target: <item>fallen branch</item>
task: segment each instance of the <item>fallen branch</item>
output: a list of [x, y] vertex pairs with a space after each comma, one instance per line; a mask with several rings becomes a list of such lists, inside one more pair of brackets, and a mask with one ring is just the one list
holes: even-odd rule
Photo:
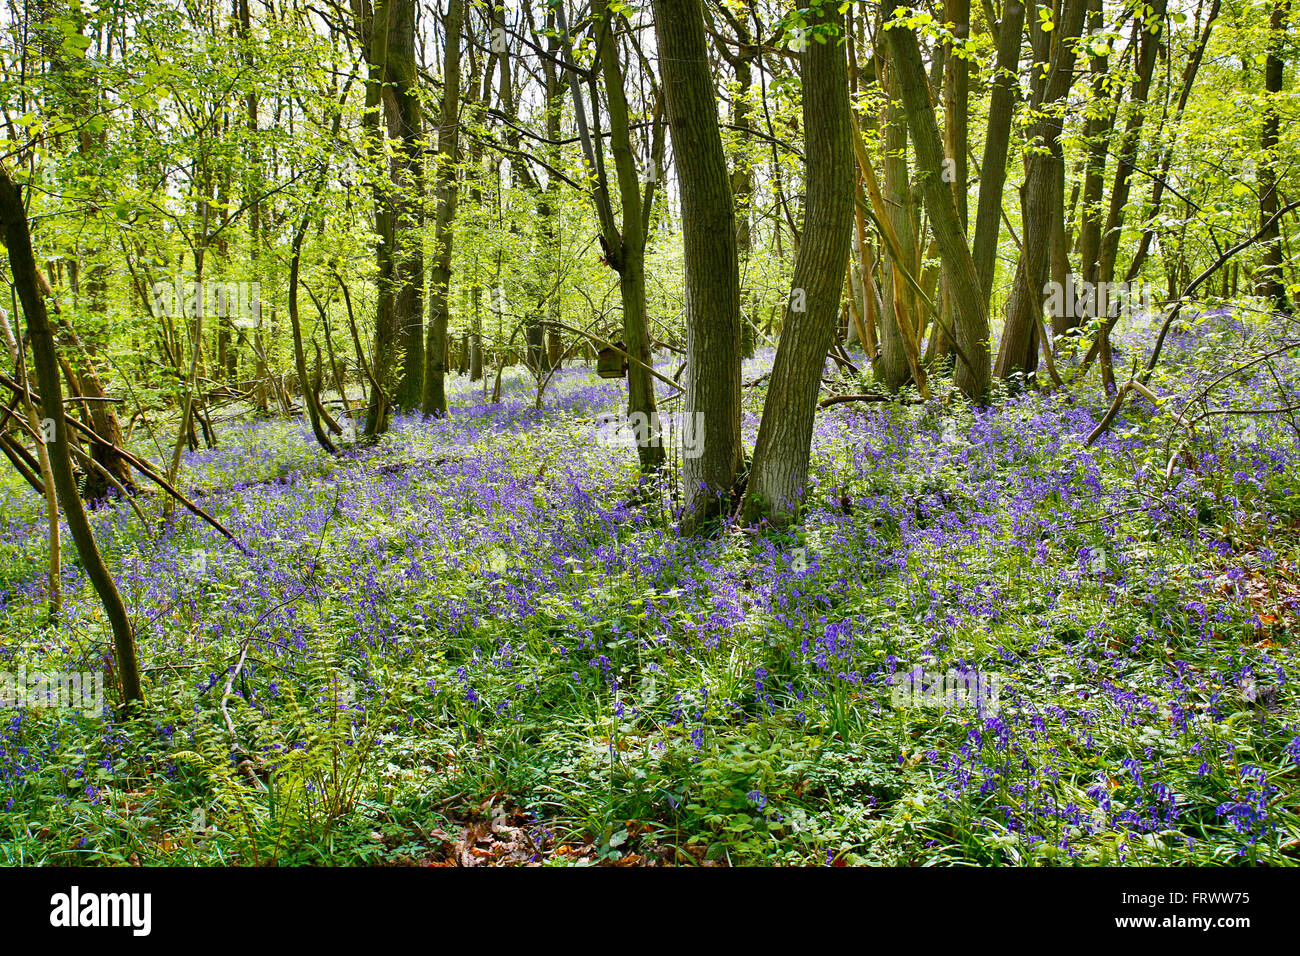
[[834, 395], [819, 401], [819, 408], [825, 408], [840, 404], [852, 402], [882, 403], [915, 404], [925, 404], [923, 399], [906, 399], [896, 396], [873, 393], [857, 394]]

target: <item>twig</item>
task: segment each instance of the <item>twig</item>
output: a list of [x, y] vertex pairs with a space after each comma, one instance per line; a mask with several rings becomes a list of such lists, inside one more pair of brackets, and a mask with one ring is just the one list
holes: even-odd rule
[[1158, 363], [1165, 339], [1169, 330], [1179, 314], [1183, 305], [1190, 299], [1191, 295], [1235, 254], [1258, 241], [1282, 216], [1300, 206], [1300, 200], [1295, 200], [1280, 209], [1264, 223], [1256, 233], [1223, 251], [1220, 256], [1185, 288], [1162, 325], [1146, 366], [1140, 376], [1131, 377], [1129, 382], [1118, 390], [1108, 411], [1086, 440], [1085, 446], [1090, 446], [1108, 429], [1117, 415], [1128, 392], [1132, 390], [1133, 383], [1139, 379], [1145, 385]]

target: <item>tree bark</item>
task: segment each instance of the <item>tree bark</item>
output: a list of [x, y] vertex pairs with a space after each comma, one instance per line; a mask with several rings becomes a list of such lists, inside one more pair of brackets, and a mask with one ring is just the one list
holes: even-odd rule
[[1020, 196], [1024, 223], [1023, 246], [1008, 304], [995, 371], [998, 376], [1006, 379], [1018, 373], [1031, 373], [1036, 369], [1045, 295], [1043, 288], [1047, 279], [1054, 217], [1062, 211], [1059, 193], [1063, 179], [1063, 153], [1060, 140], [1064, 121], [1058, 106], [1071, 87], [1076, 56], [1075, 42], [1081, 33], [1088, 0], [1063, 0], [1055, 29], [1050, 32], [1051, 52], [1045, 75], [1032, 100], [1036, 120], [1031, 128], [1031, 147], [1026, 157], [1026, 179]]
[[716, 97], [707, 54], [701, 0], [653, 0], [654, 19], [669, 126], [678, 170], [685, 266], [685, 318], [687, 345], [685, 412], [690, 423], [702, 416], [704, 439], [699, 457], [685, 457], [682, 468], [685, 499], [681, 530], [688, 534], [699, 533], [727, 509], [743, 460], [740, 420], [741, 348], [740, 298], [735, 223], [728, 170], [719, 131]]
[[[969, 32], [970, 11], [969, 0], [944, 0], [944, 17], [953, 27], [954, 42], [945, 45], [946, 50], [944, 84], [944, 143], [946, 158], [944, 178], [950, 181], [956, 203], [958, 217], [964, 233], [969, 234], [968, 194], [969, 84], [970, 61], [962, 55]], [[945, 268], [943, 276], [943, 310], [950, 328], [957, 324], [955, 302], [951, 292], [953, 280]], [[949, 348], [942, 328], [934, 328], [931, 337], [931, 352], [936, 355], [948, 354]]]
[[990, 303], [1000, 231], [1002, 194], [1005, 185], [1006, 171], [1022, 41], [1025, 10], [1022, 0], [1006, 0], [998, 30], [996, 66], [991, 93], [982, 164], [972, 254], [980, 286], [981, 297], [987, 311]]
[[[1112, 50], [1109, 55], [1092, 54], [1090, 66], [1093, 80], [1089, 115], [1085, 133], [1087, 152], [1084, 181], [1082, 190], [1079, 241], [1080, 274], [1086, 287], [1094, 288], [1098, 275], [1102, 221], [1100, 203], [1103, 195], [1105, 170], [1114, 120], [1114, 112], [1109, 91], [1109, 64], [1115, 54]], [[1101, 0], [1090, 0], [1088, 25], [1090, 33], [1100, 30], [1105, 25]], [[1053, 330], [1058, 335], [1079, 326], [1081, 316], [1074, 314], [1053, 315]]]
[[93, 532], [77, 489], [69, 451], [67, 428], [62, 413], [62, 393], [56, 345], [39, 284], [25, 209], [21, 196], [6, 167], [0, 164], [0, 218], [9, 255], [11, 273], [25, 314], [33, 358], [45, 414], [53, 420], [54, 442], [48, 445], [53, 481], [81, 562], [102, 603], [113, 632], [115, 653], [125, 701], [131, 703], [143, 701], [134, 635], [125, 605], [96, 544]]
[[[1163, 42], [1163, 25], [1165, 20], [1166, 0], [1152, 0], [1152, 30], [1140, 16], [1134, 17], [1134, 34], [1137, 57], [1136, 77], [1130, 99], [1130, 111], [1120, 143], [1104, 232], [1101, 238], [1097, 276], [1099, 282], [1111, 283], [1114, 279], [1119, 246], [1134, 172], [1150, 88], [1159, 49]], [[1109, 334], [1117, 317], [1112, 315], [1104, 320], [1097, 341], [1097, 349], [1105, 388], [1113, 391], [1114, 385]]]
[[829, 3], [812, 11], [807, 27], [816, 33], [801, 54], [802, 108], [805, 143], [807, 199], [804, 230], [792, 281], [792, 288], [768, 389], [744, 501], [744, 518], [750, 522], [765, 518], [780, 526], [796, 521], [806, 494], [811, 441], [821, 379], [838, 317], [853, 219], [853, 153], [845, 53], [839, 39], [844, 35], [844, 20]]
[[1276, 101], [1283, 88], [1285, 62], [1283, 52], [1292, 0], [1274, 0], [1270, 15], [1268, 49], [1265, 66], [1265, 95], [1267, 99], [1261, 137], [1261, 160], [1258, 165], [1259, 199], [1259, 220], [1261, 225], [1272, 222], [1261, 241], [1263, 246], [1260, 266], [1255, 275], [1255, 293], [1270, 301], [1275, 310], [1289, 314], [1292, 309], [1283, 279], [1281, 234], [1280, 223], [1272, 219], [1278, 208], [1278, 153], [1280, 122]]
[[880, 373], [882, 384], [892, 392], [901, 388], [911, 376], [911, 355], [916, 352], [916, 343], [909, 341], [909, 333], [919, 318], [916, 296], [900, 272], [905, 269], [913, 275], [919, 274], [915, 253], [917, 246], [913, 233], [909, 202], [906, 114], [899, 101], [901, 96], [896, 67], [892, 60], [881, 69], [882, 84], [888, 100], [882, 111], [883, 141], [882, 176], [884, 198], [904, 262], [890, 255], [885, 262], [884, 281], [888, 296], [879, 331], [881, 348]]
[[409, 412], [420, 406], [425, 363], [423, 305], [424, 263], [421, 232], [424, 204], [421, 144], [423, 120], [418, 83], [415, 49], [417, 6], [414, 0], [390, 0], [387, 51], [385, 66], [384, 110], [390, 137], [398, 142], [397, 152], [390, 162], [392, 238], [393, 321], [402, 342], [402, 364], [394, 398], [398, 407]]
[[931, 229], [950, 283], [955, 319], [953, 331], [959, 350], [967, 359], [958, 363], [954, 371], [955, 383], [971, 401], [984, 402], [989, 381], [988, 315], [980, 293], [978, 280], [951, 186], [943, 180], [943, 148], [933, 108], [924, 79], [924, 68], [916, 34], [900, 25], [886, 31], [886, 37], [899, 79], [908, 126], [916, 150], [917, 166]]
[[395, 391], [394, 369], [400, 331], [396, 326], [394, 271], [394, 226], [391, 205], [391, 186], [385, 170], [383, 136], [380, 121], [383, 104], [383, 86], [385, 81], [391, 0], [378, 0], [372, 5], [369, 0], [350, 0], [360, 45], [367, 67], [364, 110], [362, 124], [366, 155], [372, 180], [373, 212], [376, 236], [376, 305], [370, 400], [364, 433], [371, 439], [387, 430]]
[[648, 159], [652, 166], [643, 196], [632, 147], [623, 72], [613, 31], [615, 20], [609, 11], [606, 0], [594, 0], [593, 13], [601, 20], [598, 29], [598, 49], [605, 86], [610, 129], [610, 147], [615, 166], [622, 210], [621, 228], [605, 240], [618, 274], [623, 311], [624, 341], [627, 353], [638, 361], [628, 363], [629, 413], [656, 425], [639, 433], [649, 440], [637, 443], [641, 471], [650, 472], [661, 466], [666, 458], [657, 429], [657, 406], [653, 382], [648, 369], [652, 362], [645, 289], [645, 261], [646, 243], [655, 192], [660, 177], [661, 143]]
[[[321, 420], [321, 409], [319, 405], [319, 375], [315, 381], [309, 379], [299, 315], [298, 292], [302, 246], [311, 220], [311, 202], [308, 207], [292, 240], [288, 292], [288, 309], [294, 348], [295, 366], [302, 392], [304, 409], [314, 436], [323, 449], [330, 454], [336, 454], [338, 450], [326, 433]], [[315, 192], [317, 196], [324, 184], [324, 176]], [[315, 201], [315, 194], [311, 201]]]
[[459, 152], [460, 47], [463, 15], [463, 0], [450, 0], [444, 20], [445, 43], [443, 77], [443, 98], [438, 139], [437, 208], [435, 231], [435, 263], [430, 275], [428, 340], [426, 344], [422, 407], [423, 414], [439, 418], [445, 417], [448, 410], [445, 391], [446, 359], [448, 339], [449, 294], [452, 260], [452, 231], [458, 195], [456, 165]]

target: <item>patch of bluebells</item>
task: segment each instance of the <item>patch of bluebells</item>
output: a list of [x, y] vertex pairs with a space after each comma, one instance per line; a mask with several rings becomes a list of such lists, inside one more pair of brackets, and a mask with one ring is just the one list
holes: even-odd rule
[[[1074, 839], [1178, 829], [1192, 791], [1222, 780], [1210, 751], [1242, 706], [1235, 683], [1245, 668], [1293, 701], [1296, 660], [1289, 646], [1258, 650], [1226, 635], [1252, 613], [1246, 585], [1254, 569], [1285, 559], [1285, 513], [1273, 503], [1300, 466], [1295, 440], [1276, 420], [1260, 420], [1258, 441], [1242, 442], [1233, 422], [1217, 422], [1159, 496], [1134, 495], [1143, 456], [1159, 435], [1150, 406], [1132, 401], [1093, 448], [1082, 443], [1103, 412], [1104, 398], [1079, 392], [1031, 393], [954, 414], [939, 400], [912, 411], [869, 404], [819, 412], [814, 435], [804, 564], [777, 535], [683, 540], [667, 529], [674, 501], [631, 501], [635, 456], [592, 441], [592, 419], [622, 404], [619, 387], [576, 367], [559, 371], [540, 409], [522, 376], [507, 374], [503, 402], [487, 402], [475, 383], [451, 380], [452, 416], [436, 422], [400, 415], [379, 444], [329, 459], [299, 422], [227, 426], [220, 447], [186, 457], [186, 484], [251, 551], [247, 556], [180, 512], [157, 540], [134, 545], [133, 514], [120, 502], [93, 516], [138, 628], [142, 662], [158, 686], [184, 679], [200, 697], [223, 685], [242, 637], [255, 637], [260, 653], [242, 671], [249, 706], [273, 715], [286, 687], [317, 662], [343, 654], [360, 661], [399, 663], [430, 641], [446, 652], [443, 670], [419, 680], [428, 701], [475, 709], [484, 727], [521, 721], [556, 699], [593, 696], [622, 721], [643, 721], [656, 748], [681, 741], [698, 755], [734, 723], [763, 719], [823, 733], [837, 707], [920, 726], [937, 734], [924, 759], [945, 808], [974, 822], [988, 812], [1028, 848], [1047, 845], [1075, 854]], [[997, 714], [972, 709], [893, 715], [885, 677], [922, 660], [1001, 673], [1005, 700]], [[1256, 847], [1273, 828], [1266, 782], [1242, 778], [1212, 798], [1222, 825]], [[58, 747], [15, 716], [0, 724], [0, 786], [16, 787], [43, 770]], [[65, 627], [46, 653], [54, 664], [75, 653], [71, 635], [97, 619], [96, 599], [74, 563], [65, 569]], [[0, 512], [0, 550], [16, 555], [41, 536], [38, 500]], [[37, 615], [44, 601], [40, 567], [0, 584], [0, 605], [13, 615]], [[1247, 515], [1269, 547], [1245, 549], [1200, 518], [1212, 496], [1219, 515]], [[748, 663], [738, 699], [712, 699], [710, 668], [733, 652]], [[1271, 405], [1272, 377], [1259, 374], [1222, 385], [1221, 403]], [[1230, 587], [1216, 590], [1215, 575], [1175, 572], [1149, 542], [1175, 541], [1187, 566], [1213, 566]], [[1204, 376], [1187, 364], [1157, 388], [1175, 406]], [[1189, 362], [1201, 339], [1174, 335], [1167, 348], [1170, 365]], [[197, 582], [181, 571], [182, 554], [204, 548], [210, 573]], [[1300, 736], [1255, 757], [1300, 763]], [[382, 702], [384, 689], [363, 679], [356, 714]], [[754, 442], [760, 406], [754, 393], [741, 416], [747, 442]], [[1300, 378], [1292, 358], [1280, 355], [1273, 368], [1293, 390]], [[653, 674], [668, 693], [641, 700], [645, 676]], [[769, 350], [746, 363], [746, 381], [771, 364]], [[165, 665], [201, 665], [186, 679]], [[987, 642], [978, 660], [970, 635]]]

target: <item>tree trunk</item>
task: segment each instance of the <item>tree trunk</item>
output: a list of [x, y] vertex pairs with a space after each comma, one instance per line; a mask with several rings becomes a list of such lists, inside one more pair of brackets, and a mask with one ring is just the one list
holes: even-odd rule
[[[1087, 153], [1078, 244], [1081, 276], [1087, 288], [1094, 288], [1098, 275], [1102, 221], [1100, 205], [1104, 187], [1104, 174], [1114, 120], [1114, 113], [1109, 92], [1109, 63], [1115, 53], [1102, 56], [1093, 54], [1090, 67], [1093, 78], [1092, 97], [1085, 135]], [[1101, 0], [1089, 0], [1089, 32], [1095, 32], [1105, 26]], [[1055, 333], [1060, 334], [1079, 325], [1081, 316], [1073, 313], [1053, 317]]]
[[[1291, 4], [1290, 0], [1274, 0], [1270, 16], [1268, 49], [1265, 67], [1265, 95], [1267, 99], [1261, 137], [1261, 159], [1258, 165], [1259, 199], [1259, 218], [1261, 226], [1270, 221], [1278, 210], [1278, 169], [1281, 165], [1278, 154], [1280, 120], [1276, 102], [1283, 88], [1285, 62], [1283, 52]], [[1255, 276], [1255, 293], [1270, 301], [1274, 310], [1290, 314], [1291, 306], [1283, 279], [1282, 263], [1283, 259], [1280, 222], [1273, 221], [1261, 239], [1262, 247], [1261, 264]]]
[[[944, 0], [944, 17], [953, 25], [954, 43], [946, 46], [944, 89], [944, 143], [946, 160], [943, 178], [951, 184], [959, 218], [964, 234], [969, 234], [968, 199], [969, 80], [970, 61], [956, 52], [957, 44], [964, 44], [969, 34], [970, 9], [968, 0]], [[950, 292], [954, 281], [945, 268], [943, 277], [944, 299], [943, 311], [949, 327], [956, 327], [956, 303]], [[936, 328], [931, 335], [932, 352], [936, 355], [945, 355], [950, 351], [942, 328]]]
[[435, 262], [430, 278], [429, 306], [430, 318], [425, 356], [422, 409], [425, 415], [441, 418], [446, 416], [448, 411], [445, 391], [446, 357], [448, 337], [449, 289], [452, 259], [452, 232], [457, 200], [456, 165], [459, 149], [460, 48], [463, 11], [463, 0], [450, 0], [444, 20], [445, 38], [442, 109], [438, 139], [437, 214], [435, 229]]
[[386, 431], [389, 425], [394, 389], [394, 370], [400, 330], [395, 326], [394, 225], [391, 204], [391, 183], [387, 181], [383, 134], [380, 124], [389, 31], [380, 27], [390, 21], [391, 0], [376, 0], [373, 7], [368, 0], [351, 0], [355, 22], [367, 68], [365, 91], [365, 110], [362, 121], [363, 136], [372, 186], [376, 241], [376, 309], [374, 343], [371, 366], [371, 394], [365, 429], [366, 435], [372, 438]]
[[685, 412], [689, 423], [703, 420], [704, 438], [699, 456], [683, 459], [685, 502], [681, 529], [688, 534], [698, 533], [727, 509], [743, 459], [740, 422], [741, 350], [740, 298], [735, 223], [728, 172], [718, 124], [717, 100], [707, 54], [701, 0], [653, 0], [654, 21], [669, 125], [678, 169], [685, 268], [685, 318], [687, 345]]
[[125, 605], [96, 544], [93, 532], [77, 489], [69, 452], [67, 429], [62, 412], [62, 393], [57, 352], [43, 297], [40, 291], [24, 204], [7, 168], [0, 164], [0, 218], [9, 255], [11, 274], [26, 317], [33, 359], [45, 413], [53, 422], [54, 442], [49, 447], [53, 481], [81, 562], [102, 603], [113, 632], [116, 661], [126, 703], [143, 701], [134, 636]]
[[1023, 35], [1025, 9], [1021, 0], [1006, 0], [998, 30], [996, 66], [992, 87], [986, 131], [972, 254], [980, 284], [981, 296], [987, 309], [990, 303], [1000, 231], [1002, 195], [1005, 184], [1015, 97], [1018, 90], [1017, 78]]
[[1075, 42], [1081, 33], [1088, 0], [1063, 0], [1060, 17], [1049, 36], [1052, 50], [1043, 82], [1038, 86], [1033, 102], [1036, 118], [1031, 130], [1032, 149], [1026, 157], [1027, 174], [1021, 195], [1024, 226], [1023, 247], [1011, 289], [995, 372], [1004, 379], [1018, 373], [1031, 373], [1037, 368], [1038, 340], [1042, 323], [1045, 285], [1050, 263], [1050, 248], [1054, 217], [1061, 209], [1058, 186], [1063, 157], [1060, 139], [1064, 122], [1055, 105], [1066, 96], [1072, 83], [1076, 54]]
[[839, 41], [844, 31], [844, 19], [828, 4], [815, 8], [808, 28], [818, 31], [817, 41], [807, 43], [801, 57], [803, 123], [805, 139], [807, 197], [804, 232], [792, 280], [792, 290], [769, 384], [744, 502], [744, 516], [748, 522], [765, 517], [779, 526], [796, 521], [806, 493], [811, 441], [821, 379], [838, 316], [853, 219], [853, 153], [845, 53]]
[[885, 259], [884, 281], [887, 297], [879, 331], [881, 354], [879, 369], [882, 382], [889, 391], [896, 391], [907, 382], [910, 374], [909, 346], [904, 329], [913, 328], [918, 317], [915, 294], [901, 273], [903, 268], [916, 275], [918, 271], [915, 256], [916, 245], [908, 201], [909, 189], [906, 118], [899, 101], [901, 95], [895, 66], [891, 61], [882, 71], [881, 78], [888, 101], [883, 110], [882, 122], [883, 143], [882, 174], [884, 199], [905, 261], [899, 262], [892, 256]]
[[[120, 421], [91, 363], [90, 354], [70, 324], [60, 316], [59, 323], [62, 331], [83, 358], [83, 363], [76, 378], [80, 386], [79, 391], [89, 400], [89, 423], [96, 435], [103, 439], [103, 443], [91, 443], [91, 456], [129, 495], [137, 491], [134, 475], [129, 465], [117, 450], [125, 445]], [[91, 504], [104, 500], [113, 486], [99, 470], [91, 469], [86, 481], [86, 498]]]
[[[288, 290], [288, 307], [295, 358], [295, 366], [302, 393], [304, 409], [314, 436], [322, 448], [329, 454], [336, 454], [338, 450], [325, 432], [321, 419], [321, 410], [319, 406], [319, 381], [311, 381], [308, 375], [298, 307], [298, 292], [302, 245], [310, 223], [311, 209], [310, 203], [292, 240]], [[317, 189], [317, 195], [324, 184], [323, 178]]]
[[[1105, 228], [1101, 238], [1097, 276], [1099, 282], [1111, 283], [1114, 279], [1117, 258], [1138, 150], [1157, 55], [1163, 40], [1163, 25], [1165, 21], [1166, 0], [1154, 0], [1151, 4], [1156, 31], [1147, 30], [1141, 17], [1134, 17], [1134, 36], [1137, 53], [1136, 75], [1129, 105], [1130, 111], [1120, 143]], [[1101, 328], [1096, 345], [1105, 387], [1111, 391], [1114, 387], [1109, 334], [1117, 317], [1112, 315], [1106, 318]]]
[[[640, 470], [651, 473], [661, 467], [666, 457], [659, 439], [657, 403], [649, 367], [652, 363], [645, 288], [645, 252], [650, 217], [662, 162], [662, 127], [657, 124], [644, 195], [632, 146], [624, 74], [613, 29], [616, 22], [604, 0], [595, 0], [592, 13], [598, 18], [597, 49], [606, 92], [610, 149], [614, 162], [622, 214], [621, 224], [615, 226], [606, 188], [599, 190], [598, 203], [602, 204], [602, 235], [607, 259], [618, 273], [623, 316], [623, 338], [628, 355], [635, 360], [628, 363], [628, 410], [637, 427], [643, 420], [648, 427], [633, 431], [649, 440], [637, 442]], [[599, 176], [604, 179], [602, 139], [591, 144]]]
[[916, 152], [917, 166], [931, 228], [952, 292], [955, 321], [953, 331], [960, 358], [954, 373], [955, 384], [973, 401], [983, 402], [989, 381], [988, 316], [981, 297], [975, 269], [951, 186], [943, 180], [943, 148], [933, 108], [924, 79], [924, 68], [916, 35], [902, 26], [885, 32], [899, 81], [908, 125]]
[[398, 407], [408, 412], [420, 407], [425, 363], [423, 305], [424, 265], [421, 231], [424, 207], [421, 144], [423, 122], [415, 54], [416, 0], [390, 0], [385, 78], [384, 104], [389, 136], [399, 143], [390, 165], [393, 253], [392, 268], [394, 324], [399, 331], [403, 351], [401, 372], [394, 398]]

